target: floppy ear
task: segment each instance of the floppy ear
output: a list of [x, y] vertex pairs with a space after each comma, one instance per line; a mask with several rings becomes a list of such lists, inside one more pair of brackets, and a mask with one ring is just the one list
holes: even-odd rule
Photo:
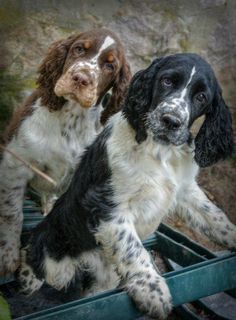
[[233, 133], [232, 124], [232, 118], [228, 107], [223, 100], [221, 90], [217, 84], [217, 89], [212, 104], [210, 111], [206, 114], [206, 118], [195, 140], [195, 159], [200, 167], [206, 167], [213, 164], [222, 159], [222, 160], [231, 155], [233, 151], [234, 145]]
[[123, 101], [128, 89], [128, 86], [131, 79], [131, 72], [130, 67], [126, 59], [124, 57], [122, 67], [115, 80], [112, 89], [112, 94], [106, 104], [106, 106], [102, 113], [101, 118], [101, 123], [104, 125], [109, 118], [114, 114], [121, 110]]
[[64, 64], [70, 47], [74, 41], [79, 35], [67, 37], [67, 39], [56, 41], [58, 42], [53, 43], [38, 70], [39, 76], [37, 80], [37, 84], [39, 85], [39, 90], [42, 97], [42, 103], [47, 106], [51, 110], [57, 110], [61, 109], [65, 102], [65, 99], [62, 97], [57, 97], [54, 92], [54, 88], [57, 81], [61, 75], [63, 71]]
[[145, 127], [145, 119], [146, 113], [151, 106], [153, 91], [153, 86], [156, 73], [162, 59], [155, 59], [152, 63], [147, 69], [137, 72], [134, 76], [131, 82], [127, 96], [124, 104], [123, 113], [128, 120], [130, 124], [136, 132], [136, 136], [135, 138], [138, 143], [145, 141], [147, 137], [147, 133]]

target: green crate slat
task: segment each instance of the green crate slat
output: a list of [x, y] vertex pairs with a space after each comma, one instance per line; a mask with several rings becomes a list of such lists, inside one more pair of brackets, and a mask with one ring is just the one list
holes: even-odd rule
[[35, 214], [39, 213], [40, 209], [37, 207], [25, 207], [24, 210], [24, 215], [31, 214], [37, 213]]
[[[209, 261], [205, 261], [178, 271], [171, 272], [164, 275], [170, 289], [173, 299], [174, 306], [178, 306], [182, 304], [196, 300], [202, 297], [211, 295], [221, 291], [232, 289], [236, 287], [236, 254], [232, 254], [227, 257], [221, 258], [216, 258]], [[19, 320], [61, 320], [73, 320], [77, 319], [82, 320], [102, 320], [111, 318], [114, 320], [123, 320], [134, 319], [140, 315], [134, 304], [125, 292], [114, 290], [103, 294], [99, 294], [93, 297], [69, 303], [62, 306], [56, 307], [24, 317], [16, 318]]]
[[175, 241], [184, 245], [191, 249], [197, 253], [202, 256], [204, 256], [208, 259], [215, 258], [216, 256], [215, 254], [206, 248], [192, 240], [192, 239], [180, 232], [163, 223], [161, 223], [158, 229], [158, 231], [162, 233], [175, 240]]
[[156, 231], [154, 235], [149, 239], [145, 241], [144, 240], [144, 245], [148, 250], [153, 249], [157, 250], [160, 253], [164, 256], [171, 259], [182, 266], [187, 266], [206, 260], [206, 258], [200, 255], [182, 244], [177, 242], [171, 238], [163, 234], [158, 231]]
[[167, 282], [170, 287], [172, 292], [174, 305], [176, 306], [192, 301], [196, 300], [202, 297], [211, 295], [221, 291], [230, 290], [236, 288], [236, 254], [234, 253], [224, 257], [216, 258], [211, 260], [202, 262], [193, 266], [187, 267], [181, 270], [167, 273], [166, 276]]

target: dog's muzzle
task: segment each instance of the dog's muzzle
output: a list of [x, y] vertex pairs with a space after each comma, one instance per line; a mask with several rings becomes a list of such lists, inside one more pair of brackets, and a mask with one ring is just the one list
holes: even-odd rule
[[181, 107], [177, 105], [163, 103], [156, 108], [148, 114], [147, 119], [147, 123], [148, 129], [152, 132], [154, 140], [166, 144], [171, 143], [175, 145], [180, 145], [186, 142], [189, 139], [188, 121], [189, 116], [186, 108]]

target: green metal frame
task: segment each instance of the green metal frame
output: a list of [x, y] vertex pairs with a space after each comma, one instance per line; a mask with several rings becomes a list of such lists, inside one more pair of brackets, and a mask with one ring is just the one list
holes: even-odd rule
[[[186, 303], [191, 302], [203, 297], [227, 290], [231, 290], [236, 288], [236, 253], [231, 253], [218, 257], [213, 253], [185, 236], [166, 225], [162, 224], [158, 230], [143, 243], [147, 251], [156, 250], [164, 256], [172, 260], [184, 268], [177, 271], [168, 272], [163, 275], [165, 277], [173, 298], [173, 305], [176, 307]], [[48, 309], [29, 315], [18, 318], [18, 320], [35, 319], [71, 320], [75, 319], [86, 320], [100, 320], [109, 319], [118, 320], [134, 319], [141, 315], [130, 298], [124, 291], [118, 290], [112, 290], [92, 296], [94, 297], [81, 299]], [[24, 232], [25, 234], [40, 221], [42, 220], [42, 216], [39, 211], [40, 209], [32, 200], [26, 200], [24, 208]], [[5, 283], [13, 280], [13, 278], [4, 278], [1, 283]]]

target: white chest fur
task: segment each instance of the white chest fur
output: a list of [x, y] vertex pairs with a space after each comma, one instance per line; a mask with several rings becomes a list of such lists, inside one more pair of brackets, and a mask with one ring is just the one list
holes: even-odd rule
[[[14, 149], [19, 149], [19, 153], [21, 153], [22, 157], [34, 164], [54, 179], [58, 184], [57, 192], [62, 192], [69, 180], [80, 157], [84, 150], [94, 139], [97, 134], [101, 129], [100, 124], [100, 118], [101, 106], [88, 109], [81, 108], [78, 104], [69, 102], [59, 111], [51, 112], [46, 108], [40, 105], [40, 99], [34, 106], [34, 112], [29, 118], [25, 119], [20, 128], [17, 136], [12, 140], [11, 145]], [[36, 175], [30, 184], [39, 192], [52, 192], [52, 186]]]
[[190, 147], [186, 145], [180, 147], [160, 145], [154, 142], [150, 135], [145, 142], [139, 144], [134, 140], [135, 135], [134, 131], [122, 117], [119, 113], [114, 119], [114, 130], [108, 142], [108, 155], [112, 170], [112, 185], [115, 191], [115, 202], [119, 204], [118, 209], [118, 215], [124, 215], [133, 222], [141, 239], [145, 238], [157, 228], [164, 216], [173, 211], [184, 188], [184, 186], [194, 179], [197, 172], [197, 167], [193, 161]]

